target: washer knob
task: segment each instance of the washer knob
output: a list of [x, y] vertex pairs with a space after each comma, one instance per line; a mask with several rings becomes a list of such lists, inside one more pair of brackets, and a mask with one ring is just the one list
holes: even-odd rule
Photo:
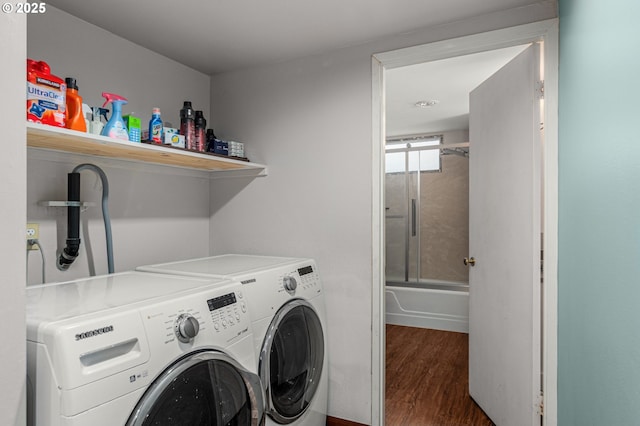
[[286, 291], [291, 294], [293, 295], [294, 294], [297, 287], [297, 282], [294, 277], [289, 276], [285, 276], [283, 280], [283, 284]]
[[179, 341], [186, 343], [195, 338], [199, 331], [199, 324], [198, 320], [194, 317], [188, 314], [181, 314], [177, 319], [174, 328], [175, 333]]

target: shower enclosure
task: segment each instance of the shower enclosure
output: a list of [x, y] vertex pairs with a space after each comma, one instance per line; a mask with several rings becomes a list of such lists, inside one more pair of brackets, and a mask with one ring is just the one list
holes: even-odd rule
[[468, 332], [468, 270], [461, 260], [468, 255], [468, 225], [469, 205], [468, 200], [469, 152], [468, 143], [458, 144], [444, 144], [442, 135], [416, 138], [391, 140], [386, 142], [385, 169], [386, 231], [385, 235], [386, 253], [386, 323], [460, 332]]
[[386, 237], [386, 282], [392, 285], [433, 285], [443, 289], [464, 286], [468, 284], [468, 271], [461, 260], [468, 255], [468, 144], [443, 144], [442, 135], [416, 138], [388, 140], [386, 146], [385, 163]]

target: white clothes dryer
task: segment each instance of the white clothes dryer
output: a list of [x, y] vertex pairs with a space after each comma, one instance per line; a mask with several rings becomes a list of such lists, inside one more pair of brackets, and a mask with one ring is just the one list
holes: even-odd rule
[[141, 267], [137, 270], [166, 273], [194, 277], [215, 277], [233, 279], [241, 282], [252, 321], [259, 372], [266, 394], [266, 425], [289, 424], [299, 426], [324, 426], [326, 422], [328, 391], [328, 370], [325, 304], [322, 285], [315, 262], [309, 259], [243, 255], [231, 254]]
[[251, 322], [239, 282], [210, 278], [194, 278], [137, 272], [128, 272], [61, 283], [27, 287], [27, 332], [28, 424], [38, 426], [183, 425], [187, 426], [234, 425], [258, 426], [264, 421], [264, 391], [256, 371]]

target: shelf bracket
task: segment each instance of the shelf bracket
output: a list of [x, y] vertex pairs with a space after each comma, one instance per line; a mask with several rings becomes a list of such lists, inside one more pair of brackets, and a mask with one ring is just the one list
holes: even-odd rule
[[71, 201], [39, 201], [37, 204], [41, 206], [48, 207], [80, 207], [81, 211], [82, 212], [86, 211], [89, 207], [93, 207], [97, 204], [93, 202]]

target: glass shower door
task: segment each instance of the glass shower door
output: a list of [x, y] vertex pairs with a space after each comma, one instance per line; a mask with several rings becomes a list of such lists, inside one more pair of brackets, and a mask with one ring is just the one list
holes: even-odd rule
[[417, 279], [416, 263], [417, 235], [417, 223], [418, 201], [416, 183], [420, 181], [414, 176], [418, 173], [408, 170], [409, 157], [407, 152], [386, 153], [387, 159], [387, 167], [393, 163], [403, 164], [403, 171], [387, 171], [385, 177], [386, 221], [386, 281], [405, 282]]
[[[391, 173], [387, 171], [385, 175], [385, 199], [386, 203], [385, 212], [385, 240], [386, 262], [385, 273], [387, 282], [403, 282], [407, 280], [408, 269], [406, 266], [407, 254], [406, 239], [406, 203], [407, 183], [404, 171]], [[404, 153], [394, 153], [392, 154], [387, 154], [387, 167], [389, 163], [389, 156], [399, 156], [402, 154], [402, 160], [404, 163]]]
[[387, 142], [385, 158], [385, 197], [386, 205], [385, 220], [386, 282], [418, 282], [421, 276], [421, 238], [420, 234], [421, 222], [421, 200], [420, 193], [421, 173], [427, 171], [440, 171], [439, 149], [435, 147], [440, 144], [440, 137], [430, 137], [408, 142], [403, 140], [398, 143]]

